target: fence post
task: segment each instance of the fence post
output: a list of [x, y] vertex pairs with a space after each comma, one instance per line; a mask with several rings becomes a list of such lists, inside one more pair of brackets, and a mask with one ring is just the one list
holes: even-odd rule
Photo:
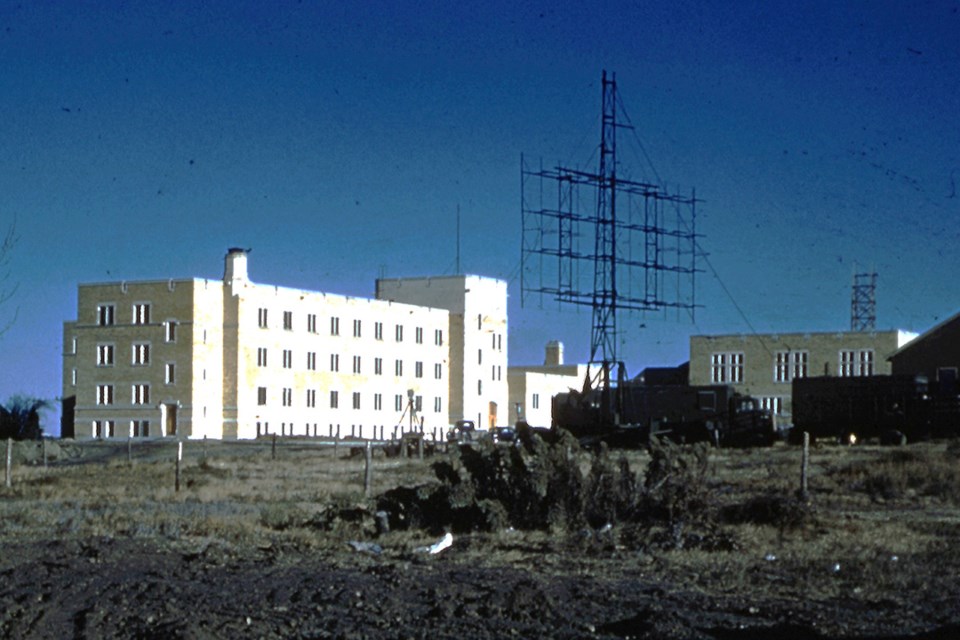
[[809, 454], [809, 445], [810, 439], [809, 432], [804, 432], [803, 437], [803, 444], [801, 470], [801, 480], [799, 494], [801, 500], [807, 500], [809, 496], [808, 489], [808, 476]]
[[274, 461], [276, 458], [276, 453], [277, 435], [274, 433], [272, 437], [271, 456], [271, 457]]
[[183, 448], [183, 444], [182, 440], [178, 442], [178, 446], [176, 459], [175, 472], [175, 492], [179, 492], [181, 484], [181, 465]]
[[132, 466], [132, 437], [128, 435], [127, 444], [127, 456], [128, 466]]
[[11, 488], [12, 484], [12, 438], [7, 438], [6, 454], [5, 477], [5, 484], [6, 488]]
[[421, 431], [420, 436], [417, 440], [417, 448], [418, 460], [422, 460], [424, 456], [424, 435]]
[[364, 486], [364, 493], [365, 497], [369, 497], [371, 495], [372, 483], [372, 448], [371, 441], [367, 440], [365, 448], [365, 463]]
[[48, 458], [46, 442], [46, 438], [41, 438], [42, 447], [42, 451], [43, 465], [46, 469], [48, 465]]

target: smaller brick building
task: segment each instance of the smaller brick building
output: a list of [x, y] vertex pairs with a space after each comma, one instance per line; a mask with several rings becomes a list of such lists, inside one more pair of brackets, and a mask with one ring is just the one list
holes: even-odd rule
[[763, 407], [769, 409], [783, 422], [790, 422], [792, 406], [791, 393], [793, 378], [824, 375], [845, 376], [861, 376], [892, 373], [889, 357], [916, 335], [896, 330], [870, 332], [838, 332], [700, 336], [690, 336], [690, 383], [694, 385], [732, 384], [741, 392], [759, 398]]
[[900, 348], [890, 356], [891, 371], [895, 374], [919, 374], [927, 377], [931, 387], [948, 394], [958, 393], [958, 369], [960, 369], [960, 312], [930, 329]]

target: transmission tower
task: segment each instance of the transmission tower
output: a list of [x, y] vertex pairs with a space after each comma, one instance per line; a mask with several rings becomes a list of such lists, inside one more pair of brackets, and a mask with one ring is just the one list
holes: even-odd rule
[[606, 371], [618, 360], [618, 316], [621, 311], [646, 311], [685, 310], [692, 316], [696, 307], [694, 290], [697, 253], [695, 225], [697, 198], [668, 193], [658, 185], [618, 177], [617, 129], [633, 129], [627, 116], [624, 123], [617, 120], [622, 111], [615, 76], [602, 72], [602, 114], [598, 168], [595, 173], [561, 166], [531, 169], [521, 156], [521, 202], [522, 224], [521, 269], [521, 304], [534, 296], [551, 298], [560, 302], [589, 306], [592, 310], [592, 322], [590, 364], [601, 363]]
[[876, 288], [877, 272], [869, 273], [855, 273], [853, 279], [851, 305], [851, 332], [869, 332], [875, 330], [876, 322]]

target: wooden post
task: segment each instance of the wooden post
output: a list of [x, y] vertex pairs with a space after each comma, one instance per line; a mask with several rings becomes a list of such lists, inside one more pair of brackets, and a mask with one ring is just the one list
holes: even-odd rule
[[334, 454], [335, 458], [339, 458], [339, 451], [340, 429], [339, 424], [336, 429], [334, 443]]
[[178, 440], [178, 445], [176, 461], [175, 472], [175, 492], [179, 492], [181, 484], [181, 466], [183, 447], [183, 442]]
[[128, 435], [127, 446], [127, 455], [128, 465], [132, 467], [132, 437]]
[[800, 499], [807, 500], [809, 496], [808, 487], [809, 447], [810, 437], [808, 432], [804, 432], [803, 437], [803, 445], [801, 471], [801, 481], [799, 493]]
[[48, 458], [46, 442], [46, 438], [41, 438], [42, 447], [42, 451], [43, 465], [46, 469], [48, 465]]
[[422, 460], [424, 456], [424, 435], [421, 431], [417, 440], [417, 451], [418, 459]]
[[7, 438], [5, 474], [5, 484], [6, 488], [12, 488], [12, 438]]
[[202, 456], [203, 460], [206, 460], [207, 456], [207, 437], [205, 434], [203, 437], [203, 441]]
[[372, 483], [372, 446], [371, 441], [367, 440], [365, 448], [365, 463], [364, 486], [364, 494], [367, 498], [371, 495]]
[[274, 433], [272, 437], [271, 456], [271, 457], [274, 461], [276, 458], [276, 453], [277, 435]]

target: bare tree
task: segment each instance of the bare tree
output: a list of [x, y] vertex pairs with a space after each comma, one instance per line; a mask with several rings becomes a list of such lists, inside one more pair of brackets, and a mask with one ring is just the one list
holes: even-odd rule
[[[16, 218], [10, 224], [0, 243], [0, 310], [10, 302], [16, 293], [19, 285], [11, 281], [11, 264], [14, 248], [20, 239], [16, 227]], [[15, 323], [19, 308], [14, 308], [12, 315], [6, 322], [0, 321], [0, 337]]]

